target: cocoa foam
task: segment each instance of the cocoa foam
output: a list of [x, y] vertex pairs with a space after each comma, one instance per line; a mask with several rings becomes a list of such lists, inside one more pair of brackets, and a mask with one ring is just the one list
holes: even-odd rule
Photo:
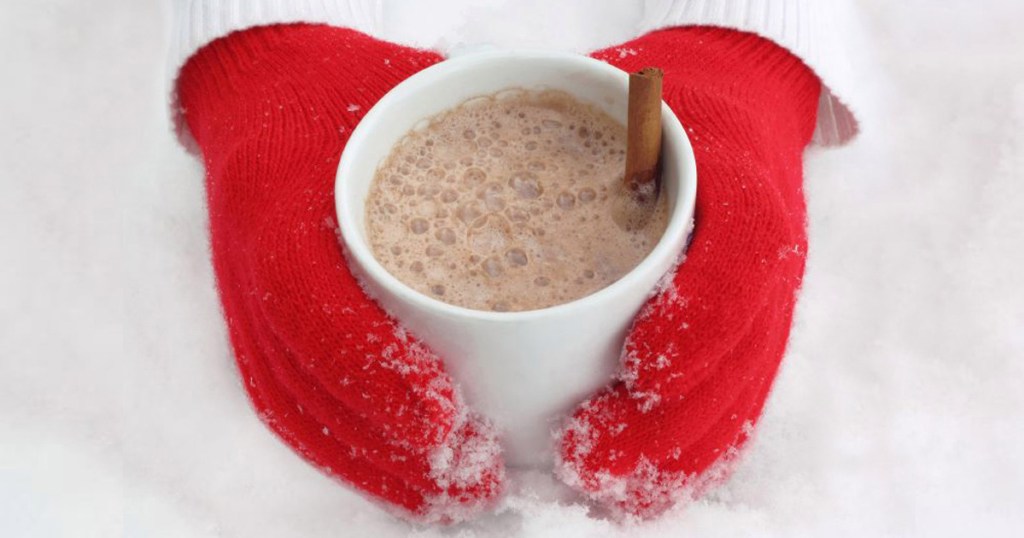
[[646, 226], [639, 230], [625, 230], [612, 219], [614, 195], [623, 177], [626, 128], [600, 110], [559, 91], [508, 90], [495, 95], [475, 98], [432, 118], [400, 140], [377, 171], [366, 204], [367, 235], [375, 257], [393, 276], [416, 290], [450, 304], [478, 310], [517, 311], [538, 309], [576, 300], [608, 286], [635, 267], [651, 251], [667, 227], [668, 211], [663, 195]]

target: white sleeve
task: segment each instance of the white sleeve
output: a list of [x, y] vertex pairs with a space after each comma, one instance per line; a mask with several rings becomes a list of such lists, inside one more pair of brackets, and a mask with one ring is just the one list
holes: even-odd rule
[[334, 26], [347, 27], [371, 34], [378, 32], [382, 22], [382, 0], [173, 0], [173, 29], [169, 66], [172, 74], [176, 74], [190, 56], [204, 45], [231, 32], [257, 26], [281, 23], [302, 22], [328, 24]]
[[814, 139], [818, 144], [831, 145], [845, 143], [859, 132], [858, 116], [867, 97], [863, 95], [868, 85], [861, 82], [870, 76], [862, 66], [867, 64], [867, 54], [857, 12], [848, 0], [645, 0], [642, 26], [644, 31], [680, 25], [704, 25], [728, 28], [758, 34], [790, 50], [816, 73], [823, 84]]

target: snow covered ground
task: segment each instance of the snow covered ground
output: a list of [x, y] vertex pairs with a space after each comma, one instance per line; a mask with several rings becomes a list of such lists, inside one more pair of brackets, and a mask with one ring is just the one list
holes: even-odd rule
[[[166, 17], [154, 3], [125, 0], [6, 0], [0, 4], [0, 429], [0, 537], [166, 536], [171, 537], [433, 537], [904, 536], [1020, 536], [1024, 531], [1024, 149], [1024, 6], [1020, 1], [864, 2], [866, 20], [879, 52], [880, 106], [860, 141], [841, 150], [812, 150], [806, 155], [811, 247], [807, 276], [788, 355], [756, 440], [733, 480], [702, 501], [652, 522], [624, 527], [593, 518], [542, 475], [521, 475], [499, 514], [453, 529], [411, 528], [313, 470], [272, 437], [251, 411], [235, 375], [219, 313], [208, 259], [200, 166], [177, 147], [164, 120], [162, 70]], [[437, 3], [403, 1], [408, 11], [391, 21], [390, 36], [433, 46], [439, 29], [448, 33], [448, 45], [463, 40], [582, 49], [626, 38], [637, 11], [631, 2], [596, 10], [591, 2], [485, 1], [469, 16]], [[543, 14], [526, 17], [523, 6]]]

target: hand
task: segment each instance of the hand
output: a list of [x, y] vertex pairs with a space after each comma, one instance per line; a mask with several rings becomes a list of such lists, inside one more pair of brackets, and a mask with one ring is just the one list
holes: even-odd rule
[[785, 349], [797, 290], [803, 274], [806, 249], [805, 210], [802, 188], [802, 153], [814, 130], [820, 83], [811, 70], [785, 50], [760, 37], [728, 30], [690, 27], [656, 32], [593, 55], [630, 72], [652, 65], [665, 69], [664, 97], [686, 129], [696, 153], [698, 185], [694, 234], [683, 263], [638, 315], [626, 341], [618, 380], [580, 406], [561, 432], [559, 477], [620, 514], [653, 516], [722, 475], [730, 460], [756, 423]]
[[466, 407], [438, 357], [408, 334], [368, 298], [348, 270], [339, 241], [334, 206], [333, 187], [338, 160], [354, 126], [378, 99], [402, 79], [442, 59], [438, 55], [382, 42], [351, 30], [315, 25], [286, 25], [256, 28], [229, 35], [202, 48], [182, 70], [178, 86], [184, 117], [205, 161], [213, 261], [225, 316], [242, 380], [261, 418], [292, 448], [326, 472], [422, 521], [457, 521], [486, 506], [501, 490], [504, 471], [495, 430]]

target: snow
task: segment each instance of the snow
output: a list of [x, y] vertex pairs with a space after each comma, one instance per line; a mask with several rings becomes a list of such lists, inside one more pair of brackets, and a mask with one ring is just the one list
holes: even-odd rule
[[[452, 529], [409, 526], [304, 463], [267, 431], [250, 409], [230, 356], [209, 262], [201, 167], [177, 146], [165, 119], [162, 56], [167, 15], [146, 1], [11, 1], [0, 3], [0, 119], [0, 495], [0, 536], [336, 537], [340, 536], [493, 537], [862, 536], [1013, 536], [1024, 532], [1024, 284], [1024, 54], [1024, 5], [1014, 0], [977, 2], [864, 2], [864, 11], [879, 52], [879, 106], [862, 138], [846, 149], [808, 151], [806, 170], [810, 217], [808, 271], [788, 354], [759, 430], [732, 480], [694, 503], [654, 521], [619, 524], [590, 511], [544, 472], [512, 473], [510, 493], [495, 515]], [[564, 2], [485, 0], [465, 13], [446, 3], [402, 1], [407, 11], [390, 21], [389, 35], [424, 44], [453, 46], [462, 41], [583, 49], [628, 38], [636, 3], [619, 2], [599, 10], [584, 0]]]

